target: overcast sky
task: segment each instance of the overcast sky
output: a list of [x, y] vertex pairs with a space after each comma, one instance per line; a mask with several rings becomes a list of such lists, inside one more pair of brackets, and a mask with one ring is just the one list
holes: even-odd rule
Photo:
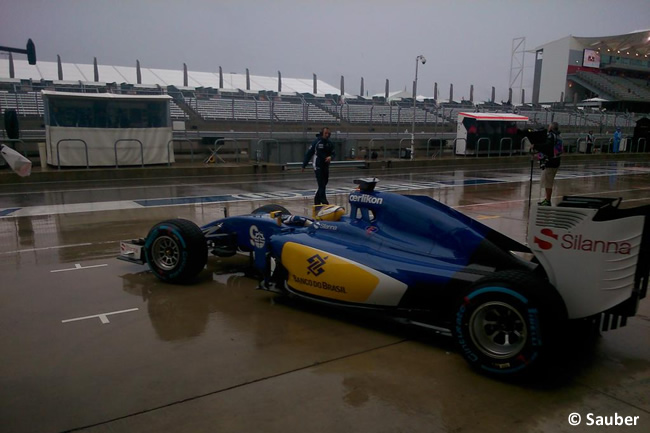
[[[277, 76], [278, 69], [287, 78], [311, 78], [313, 72], [322, 80], [338, 88], [341, 75], [345, 77], [345, 92], [359, 94], [361, 76], [369, 93], [383, 93], [386, 79], [390, 80], [391, 91], [411, 89], [415, 73], [415, 57], [422, 53], [428, 62], [418, 68], [418, 94], [433, 96], [433, 83], [437, 81], [441, 98], [448, 98], [450, 82], [454, 84], [454, 99], [469, 98], [469, 86], [473, 83], [475, 100], [489, 99], [492, 85], [497, 88], [497, 100], [505, 100], [510, 79], [512, 42], [514, 38], [526, 37], [526, 50], [566, 36], [596, 36], [617, 35], [650, 28], [650, 0], [444, 0], [159, 0], [0, 0], [0, 45], [24, 48], [28, 38], [32, 38], [36, 46], [38, 60], [56, 61], [57, 53], [66, 62], [91, 64], [96, 56], [99, 64], [133, 66], [138, 58], [144, 67], [182, 70], [183, 62], [191, 70], [212, 72], [221, 66], [224, 72], [244, 73], [247, 67], [253, 75]], [[529, 88], [532, 81], [532, 54], [525, 58], [524, 87]]]

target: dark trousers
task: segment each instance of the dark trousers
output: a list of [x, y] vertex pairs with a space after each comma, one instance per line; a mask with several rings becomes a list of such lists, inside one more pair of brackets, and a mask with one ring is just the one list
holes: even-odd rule
[[330, 204], [329, 203], [326, 197], [326, 188], [329, 178], [329, 165], [325, 164], [325, 165], [321, 167], [317, 167], [315, 171], [316, 180], [317, 180], [318, 189], [314, 198], [314, 205], [326, 204]]

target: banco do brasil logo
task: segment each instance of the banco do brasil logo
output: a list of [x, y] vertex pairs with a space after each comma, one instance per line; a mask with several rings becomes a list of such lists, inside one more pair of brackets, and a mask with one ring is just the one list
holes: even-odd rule
[[318, 276], [324, 272], [323, 266], [325, 265], [328, 256], [323, 258], [318, 254], [317, 254], [307, 259], [309, 264], [308, 268], [308, 274], [313, 274], [314, 276]]

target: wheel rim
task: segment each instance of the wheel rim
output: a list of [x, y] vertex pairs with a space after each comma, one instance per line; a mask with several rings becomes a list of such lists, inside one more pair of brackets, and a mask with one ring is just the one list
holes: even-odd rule
[[486, 355], [494, 358], [503, 359], [512, 357], [519, 353], [525, 346], [527, 338], [527, 327], [524, 319], [517, 309], [510, 305], [502, 302], [489, 302], [478, 307], [471, 316], [469, 329], [471, 338], [476, 347]]
[[174, 269], [178, 265], [180, 258], [180, 250], [178, 245], [175, 240], [167, 236], [161, 236], [155, 240], [152, 246], [152, 259], [156, 266], [167, 271]]

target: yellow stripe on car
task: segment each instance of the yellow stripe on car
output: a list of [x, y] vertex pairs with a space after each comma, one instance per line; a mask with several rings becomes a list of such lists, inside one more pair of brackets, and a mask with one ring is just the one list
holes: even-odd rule
[[406, 289], [406, 285], [390, 277], [365, 266], [327, 252], [288, 241], [283, 247], [281, 260], [288, 272], [288, 283], [291, 288], [298, 291], [318, 296], [346, 302], [379, 304], [386, 305], [396, 305]]

